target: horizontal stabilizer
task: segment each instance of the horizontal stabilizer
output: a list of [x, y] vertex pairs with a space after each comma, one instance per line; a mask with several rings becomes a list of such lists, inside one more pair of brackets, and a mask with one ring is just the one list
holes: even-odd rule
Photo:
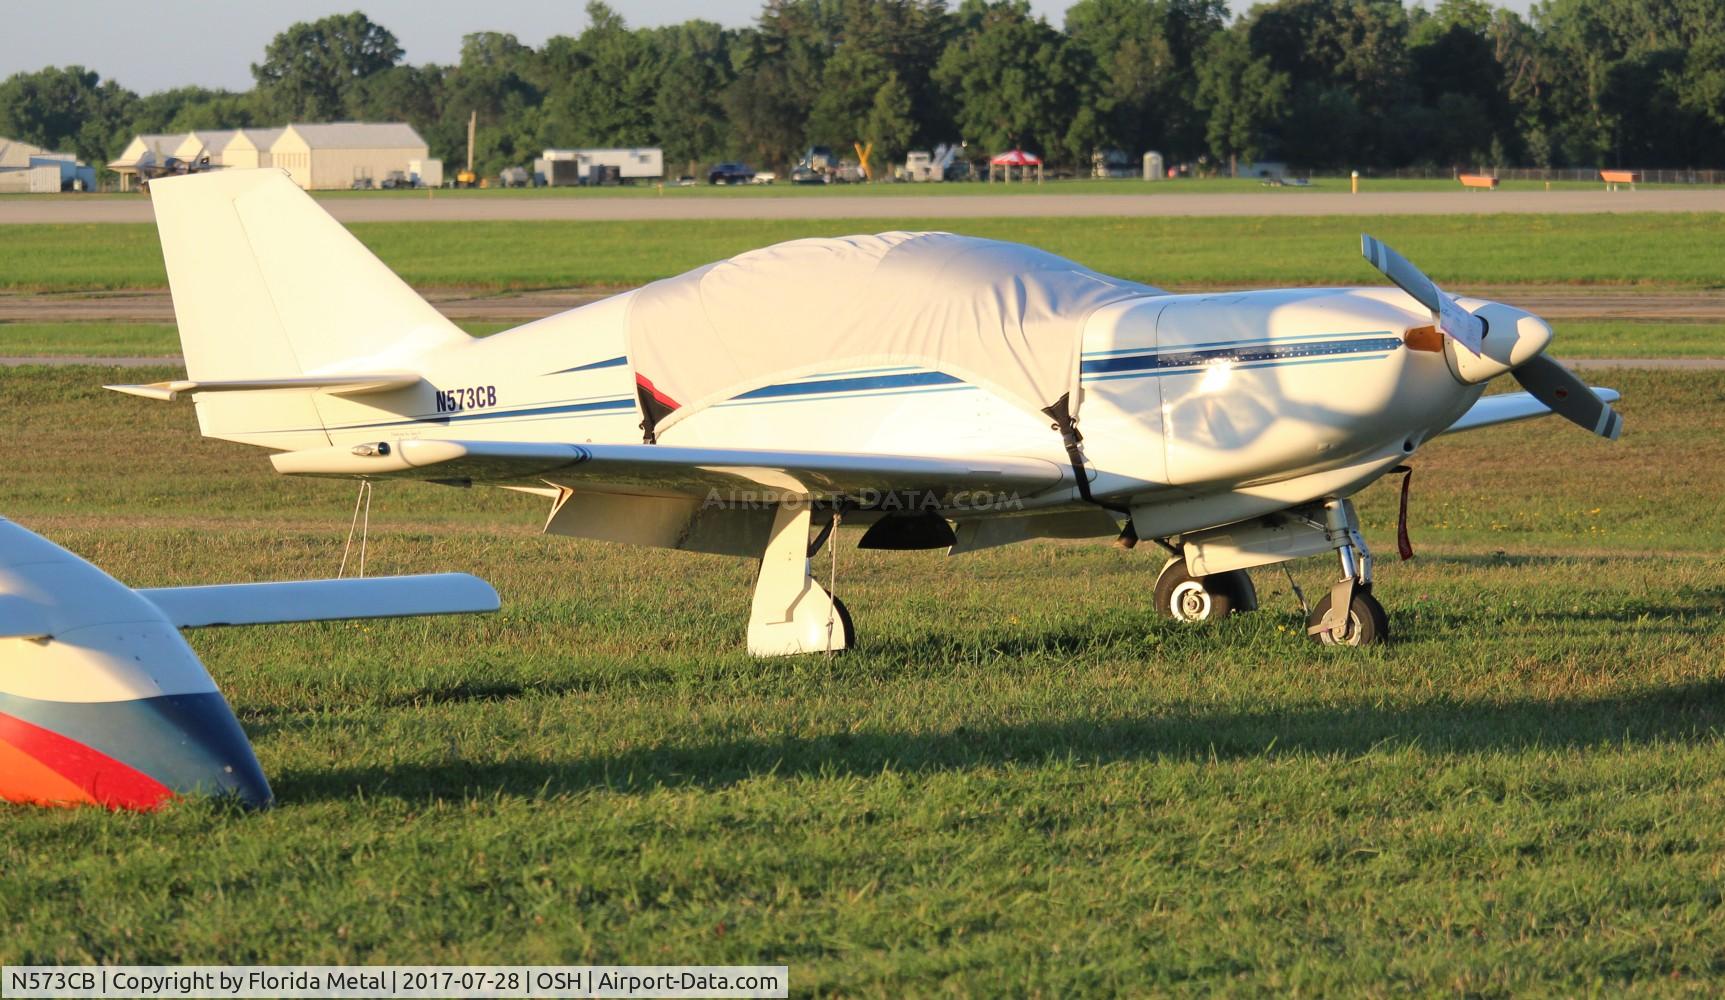
[[550, 483], [583, 491], [711, 496], [713, 491], [765, 500], [880, 493], [949, 495], [959, 490], [1034, 494], [1059, 486], [1070, 474], [1063, 466], [1043, 459], [999, 456], [941, 457], [618, 444], [578, 444], [411, 439], [289, 452], [270, 456], [277, 470], [285, 474], [408, 478], [412, 479]]
[[123, 384], [107, 385], [106, 389], [142, 397], [172, 401], [181, 395], [210, 392], [237, 392], [279, 390], [322, 390], [337, 395], [356, 395], [389, 391], [411, 387], [422, 379], [418, 374], [390, 373], [386, 374], [363, 374], [315, 375], [260, 379], [222, 380], [178, 380], [136, 385]]
[[[1480, 399], [1443, 433], [1454, 433], [1515, 422], [1550, 415], [1552, 410], [1528, 392], [1515, 392], [1486, 396]], [[1620, 397], [1619, 392], [1607, 388], [1591, 387], [1592, 393], [1604, 403], [1616, 402]]]
[[182, 628], [268, 624], [309, 621], [493, 612], [501, 606], [495, 590], [481, 578], [462, 573], [138, 589], [136, 593], [153, 603], [175, 626]]

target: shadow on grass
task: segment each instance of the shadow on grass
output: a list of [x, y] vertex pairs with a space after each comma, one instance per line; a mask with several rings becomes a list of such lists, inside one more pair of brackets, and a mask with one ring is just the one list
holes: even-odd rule
[[661, 746], [568, 760], [463, 761], [322, 770], [288, 770], [270, 778], [281, 804], [365, 796], [424, 802], [500, 795], [530, 798], [600, 789], [638, 793], [664, 787], [717, 789], [759, 776], [871, 776], [886, 770], [914, 773], [952, 772], [1068, 759], [1100, 764], [1140, 760], [1191, 761], [1363, 755], [1405, 745], [1459, 754], [1713, 741], [1725, 733], [1725, 680], [1721, 680], [1596, 699], [1527, 699], [1497, 703], [1438, 701], [1398, 707], [1365, 705], [1270, 712], [1172, 712], [1160, 716], [1074, 719], [932, 732], [874, 732], [780, 739], [739, 738], [689, 746]]

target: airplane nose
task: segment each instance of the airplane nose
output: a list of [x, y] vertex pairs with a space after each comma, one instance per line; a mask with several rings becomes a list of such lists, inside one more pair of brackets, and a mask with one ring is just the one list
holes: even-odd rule
[[220, 692], [204, 692], [98, 703], [45, 701], [0, 692], [0, 800], [49, 805], [95, 804], [112, 809], [153, 810], [176, 796], [201, 795], [233, 798], [251, 808], [265, 808], [273, 801], [268, 782], [236, 718]]
[[1481, 352], [1477, 355], [1450, 342], [1445, 344], [1445, 353], [1453, 373], [1458, 380], [1467, 384], [1477, 384], [1507, 373], [1541, 352], [1551, 342], [1551, 328], [1539, 317], [1520, 309], [1500, 303], [1464, 298], [1458, 304], [1484, 321], [1485, 329]]

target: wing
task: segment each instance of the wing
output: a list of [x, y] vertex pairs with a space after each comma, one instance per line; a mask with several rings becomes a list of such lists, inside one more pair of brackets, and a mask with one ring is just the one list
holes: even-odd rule
[[1058, 463], [1035, 458], [1007, 457], [956, 458], [615, 444], [577, 444], [434, 440], [419, 439], [281, 453], [271, 459], [281, 473], [303, 475], [389, 477], [442, 481], [551, 483], [574, 490], [710, 497], [714, 491], [745, 493], [750, 500], [799, 499], [892, 492], [949, 495], [960, 490], [1035, 494], [1061, 485], [1071, 474]]
[[[1443, 433], [1447, 434], [1493, 426], [1549, 415], [1554, 412], [1528, 392], [1512, 392], [1482, 397]], [[1609, 388], [1591, 387], [1591, 391], [1602, 401], [1608, 403], [1617, 401], [1621, 394]]]
[[469, 574], [451, 573], [425, 575], [136, 589], [136, 593], [156, 606], [176, 627], [185, 628], [329, 620], [493, 612], [501, 606], [495, 590], [483, 580]]

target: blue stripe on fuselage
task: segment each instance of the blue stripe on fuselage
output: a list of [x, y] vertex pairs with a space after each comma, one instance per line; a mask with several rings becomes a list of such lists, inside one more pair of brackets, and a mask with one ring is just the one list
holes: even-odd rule
[[1338, 358], [1350, 355], [1388, 352], [1402, 345], [1398, 337], [1374, 337], [1358, 339], [1287, 343], [1272, 343], [1251, 347], [1229, 347], [1204, 350], [1187, 349], [1090, 359], [1082, 362], [1081, 371], [1086, 375], [1163, 370], [1201, 366], [1224, 362], [1243, 364], [1323, 358]]

